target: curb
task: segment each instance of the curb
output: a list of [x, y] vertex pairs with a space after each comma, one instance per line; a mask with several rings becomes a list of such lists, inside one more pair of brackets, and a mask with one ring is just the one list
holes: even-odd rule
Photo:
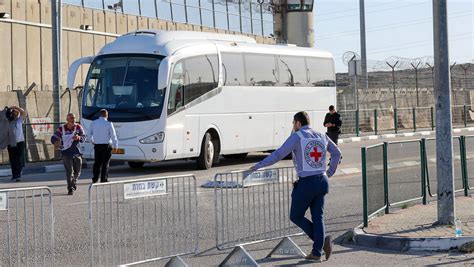
[[[52, 164], [54, 165], [50, 165], [35, 167], [25, 167], [23, 170], [23, 175], [30, 174], [47, 173], [51, 173], [64, 172], [64, 165], [62, 164]], [[9, 177], [13, 174], [11, 174], [11, 169], [7, 168], [3, 169], [0, 169], [0, 177]], [[89, 168], [93, 165], [93, 161], [84, 161], [81, 168], [85, 169]], [[117, 166], [122, 165], [126, 162], [115, 161], [110, 163], [110, 166]]]
[[[427, 136], [434, 135], [436, 131], [421, 131], [417, 132], [410, 132], [395, 134], [389, 134], [371, 135], [359, 137], [354, 137], [342, 138], [338, 140], [339, 145], [340, 144], [357, 142], [370, 140], [385, 139], [391, 139], [399, 137], [408, 137], [423, 136]], [[470, 132], [474, 131], [474, 127], [470, 127], [466, 128], [457, 128], [452, 130], [453, 133], [460, 133], [464, 131], [468, 131]]]
[[464, 244], [468, 242], [474, 242], [474, 236], [456, 237], [422, 237], [416, 238], [378, 235], [365, 233], [360, 227], [353, 229], [353, 239], [355, 244], [359, 246], [391, 250], [402, 252], [411, 251], [433, 251], [431, 252], [448, 251], [454, 249], [459, 249]]

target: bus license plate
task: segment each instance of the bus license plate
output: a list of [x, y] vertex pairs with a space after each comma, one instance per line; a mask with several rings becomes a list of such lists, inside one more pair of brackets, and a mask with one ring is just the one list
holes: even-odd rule
[[121, 148], [119, 148], [114, 150], [111, 152], [114, 154], [125, 154], [125, 150]]

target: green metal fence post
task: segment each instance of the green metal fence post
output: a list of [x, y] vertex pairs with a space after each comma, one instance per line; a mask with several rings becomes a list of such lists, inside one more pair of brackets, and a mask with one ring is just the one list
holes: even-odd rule
[[416, 109], [414, 106], [412, 110], [413, 110], [413, 131], [416, 132]]
[[467, 107], [465, 104], [463, 107], [463, 115], [464, 123], [464, 127], [467, 127]]
[[397, 112], [397, 108], [395, 108], [394, 111], [394, 123], [395, 133], [398, 133], [398, 119]]
[[421, 176], [422, 204], [425, 205], [427, 204], [426, 183], [426, 171], [425, 167], [426, 161], [425, 163], [425, 158], [426, 138], [425, 140], [424, 138], [420, 140], [420, 158], [421, 172]]
[[374, 109], [374, 131], [376, 136], [378, 132], [378, 122], [377, 113], [377, 109]]
[[358, 138], [359, 134], [359, 109], [356, 109], [356, 126], [355, 124], [356, 128], [356, 135]]
[[430, 107], [430, 111], [431, 123], [431, 127], [433, 131], [435, 126], [434, 123], [434, 107]]
[[465, 140], [466, 140], [465, 136], [461, 136], [460, 139], [460, 145], [461, 161], [462, 175], [464, 194], [466, 196], [468, 196], [469, 191], [468, 178], [467, 163], [466, 144]]
[[389, 185], [388, 181], [389, 177], [388, 170], [388, 147], [389, 143], [388, 142], [384, 142], [383, 147], [383, 162], [384, 182], [384, 194], [385, 210], [385, 214], [388, 214], [389, 212], [389, 205], [390, 207], [389, 198]]
[[366, 159], [366, 148], [362, 146], [361, 150], [362, 168], [362, 179], [363, 199], [363, 221], [364, 227], [368, 227], [368, 199], [367, 184]]

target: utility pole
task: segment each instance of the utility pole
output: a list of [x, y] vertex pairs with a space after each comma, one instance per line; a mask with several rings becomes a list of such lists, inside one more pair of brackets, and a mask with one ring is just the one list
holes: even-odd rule
[[453, 225], [456, 217], [455, 208], [455, 203], [453, 171], [453, 161], [452, 128], [450, 77], [450, 68], [449, 61], [447, 21], [447, 0], [433, 0], [434, 51], [435, 93], [436, 123], [436, 154], [437, 186], [437, 197], [438, 219], [437, 224], [446, 225]]
[[62, 27], [61, 18], [62, 0], [52, 0], [51, 3], [52, 34], [52, 64], [53, 86], [53, 121], [57, 123], [61, 121], [61, 94], [60, 90], [61, 84], [61, 33]]
[[361, 76], [362, 86], [360, 86], [364, 89], [368, 89], [368, 81], [367, 64], [366, 45], [366, 41], [365, 20], [365, 7], [364, 0], [359, 0], [360, 16], [360, 32], [361, 64], [361, 69], [362, 71]]

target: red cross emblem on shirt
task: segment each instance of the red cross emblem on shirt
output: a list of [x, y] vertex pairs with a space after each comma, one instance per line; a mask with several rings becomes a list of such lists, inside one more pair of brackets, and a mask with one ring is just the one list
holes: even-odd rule
[[320, 157], [321, 159], [322, 153], [318, 152], [316, 145], [313, 149], [314, 149], [314, 151], [310, 153], [310, 157], [313, 157], [317, 163], [318, 160], [319, 162]]

